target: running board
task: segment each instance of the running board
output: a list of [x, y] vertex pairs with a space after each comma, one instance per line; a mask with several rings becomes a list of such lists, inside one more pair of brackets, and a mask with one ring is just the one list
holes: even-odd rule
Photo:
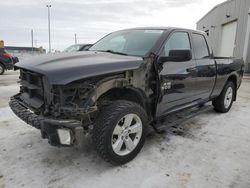
[[165, 118], [154, 125], [153, 126], [156, 132], [161, 133], [159, 132], [165, 131], [170, 128], [174, 128], [178, 129], [179, 125], [196, 116], [200, 114], [210, 110], [214, 108], [213, 107], [211, 104], [204, 105], [199, 107], [195, 107], [171, 114], [167, 115]]

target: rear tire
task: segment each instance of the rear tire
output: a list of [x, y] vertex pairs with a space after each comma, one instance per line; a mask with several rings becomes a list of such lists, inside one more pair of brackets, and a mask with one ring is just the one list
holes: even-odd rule
[[229, 81], [228, 81], [222, 91], [220, 95], [212, 101], [212, 103], [216, 112], [225, 113], [229, 111], [233, 103], [235, 96], [236, 92], [236, 88], [233, 82]]
[[0, 75], [3, 75], [5, 71], [5, 67], [0, 63]]
[[116, 165], [120, 165], [128, 162], [135, 158], [142, 148], [144, 144], [147, 130], [148, 117], [144, 109], [139, 105], [133, 102], [128, 101], [124, 100], [118, 100], [120, 101], [115, 101], [111, 104], [102, 108], [99, 113], [94, 123], [93, 134], [92, 136], [93, 142], [98, 154], [106, 161]]

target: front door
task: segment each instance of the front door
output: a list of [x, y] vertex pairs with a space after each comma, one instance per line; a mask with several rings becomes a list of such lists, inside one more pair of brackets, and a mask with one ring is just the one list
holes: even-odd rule
[[[194, 59], [190, 59], [192, 60], [181, 62], [173, 62], [169, 61], [167, 62], [163, 62], [159, 71], [159, 77], [161, 86], [161, 96], [158, 103], [157, 110], [157, 116], [159, 117], [164, 115], [168, 113], [185, 104], [192, 102], [195, 98], [195, 92], [196, 70], [196, 63]], [[161, 56], [168, 56], [170, 50], [175, 50], [182, 49], [191, 50], [191, 46], [189, 33], [184, 31], [174, 31], [170, 36], [166, 42], [162, 51]]]

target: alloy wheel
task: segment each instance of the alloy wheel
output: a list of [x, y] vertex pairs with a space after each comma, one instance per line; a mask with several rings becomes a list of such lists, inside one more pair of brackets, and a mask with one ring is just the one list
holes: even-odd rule
[[233, 91], [232, 87], [228, 87], [228, 88], [225, 94], [224, 103], [226, 109], [229, 108], [229, 107], [231, 104], [233, 97]]
[[133, 151], [135, 149], [139, 142], [141, 138], [142, 134], [142, 130], [143, 128], [141, 119], [135, 114], [128, 114], [119, 120], [115, 127], [113, 131], [112, 138], [112, 148], [114, 152], [118, 155], [122, 156], [127, 155]]

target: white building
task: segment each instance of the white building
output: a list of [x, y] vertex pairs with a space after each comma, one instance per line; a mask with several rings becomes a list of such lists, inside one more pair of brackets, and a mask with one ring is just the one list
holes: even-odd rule
[[238, 58], [243, 58], [245, 62], [245, 70], [250, 73], [250, 0], [228, 0], [216, 6], [197, 22], [197, 29], [204, 31], [207, 33], [210, 44], [211, 43], [215, 56], [233, 57]]

